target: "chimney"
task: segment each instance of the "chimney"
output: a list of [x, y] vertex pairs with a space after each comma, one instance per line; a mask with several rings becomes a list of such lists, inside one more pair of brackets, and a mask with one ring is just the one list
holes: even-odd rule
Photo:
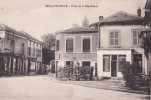
[[141, 17], [141, 11], [140, 6], [137, 10], [137, 16], [140, 17]]
[[103, 16], [99, 16], [99, 21], [103, 20]]

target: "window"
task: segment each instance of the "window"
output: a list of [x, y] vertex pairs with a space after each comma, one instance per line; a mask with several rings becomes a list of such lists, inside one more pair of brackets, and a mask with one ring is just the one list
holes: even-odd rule
[[90, 37], [84, 37], [83, 40], [83, 52], [90, 52], [90, 51], [91, 47], [90, 49], [91, 44], [90, 41]]
[[33, 42], [33, 47], [35, 47], [35, 42]]
[[120, 44], [120, 36], [118, 35], [120, 35], [118, 31], [113, 31], [111, 32], [110, 33], [110, 46], [119, 46]]
[[104, 55], [103, 58], [103, 71], [106, 72], [110, 72], [110, 55]]
[[66, 61], [66, 67], [71, 67], [73, 63], [73, 61]]
[[21, 46], [22, 54], [24, 54], [24, 48], [25, 50], [24, 46], [24, 43], [21, 43]]
[[33, 47], [33, 54], [32, 54], [34, 58], [35, 56], [36, 51]]
[[82, 67], [90, 67], [90, 61], [83, 61], [82, 63]]
[[60, 40], [57, 40], [56, 43], [56, 50], [59, 50], [60, 48]]
[[73, 38], [66, 38], [66, 52], [73, 52]]
[[[115, 70], [117, 67], [118, 72], [121, 72], [121, 67], [120, 67], [124, 58], [126, 61], [126, 55], [103, 55], [103, 71], [106, 72], [110, 72], [110, 64], [113, 69], [113, 65], [114, 66], [115, 66]], [[119, 63], [117, 64], [115, 65], [117, 66], [114, 65], [115, 63], [113, 63], [114, 62]], [[112, 63], [111, 63], [111, 62], [112, 62]], [[112, 69], [111, 69], [111, 70], [112, 70]]]
[[140, 45], [140, 41], [139, 37], [140, 31], [138, 30], [133, 30], [132, 35], [133, 41], [133, 45]]
[[36, 49], [37, 53], [36, 54], [37, 57], [41, 57], [41, 50], [40, 49]]
[[28, 55], [31, 56], [31, 47], [28, 47]]
[[126, 55], [119, 55], [118, 58], [118, 71], [121, 72], [121, 68], [122, 62], [125, 58], [126, 61]]
[[31, 45], [31, 39], [30, 41], [30, 47]]

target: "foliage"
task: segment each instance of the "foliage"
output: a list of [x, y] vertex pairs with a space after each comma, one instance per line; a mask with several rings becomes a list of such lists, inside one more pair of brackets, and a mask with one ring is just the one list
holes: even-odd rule
[[134, 76], [136, 75], [135, 71], [136, 73], [136, 69], [134, 68], [136, 68], [135, 64], [132, 64], [131, 66], [130, 62], [129, 62], [124, 59], [123, 58], [121, 66], [119, 67], [121, 67], [121, 71], [123, 76], [123, 80], [126, 81], [126, 86], [128, 86], [132, 88], [133, 88], [135, 83], [135, 79]]
[[51, 63], [49, 62], [55, 59], [55, 55], [54, 50], [51, 49], [55, 47], [55, 35], [51, 34], [44, 34], [41, 38], [43, 39], [41, 40], [45, 43], [44, 44], [42, 51], [42, 55], [43, 54], [42, 58], [43, 62], [42, 60], [43, 64], [49, 65], [47, 64]]
[[41, 37], [43, 42], [44, 42], [45, 46], [44, 44], [44, 48], [51, 49], [53, 47], [55, 47], [55, 35], [48, 33], [49, 34], [45, 34]]
[[43, 56], [42, 57], [42, 63], [48, 65], [49, 65], [50, 61], [54, 60], [55, 58], [55, 52], [54, 51], [47, 48], [43, 48], [42, 51]]
[[91, 80], [90, 75], [91, 77], [90, 73], [91, 75], [91, 68], [88, 66], [82, 66], [84, 67], [76, 66], [77, 67], [73, 66], [75, 67], [70, 66], [68, 67], [62, 67], [58, 68], [57, 73], [58, 73], [58, 77], [61, 78], [68, 78], [70, 80], [81, 80], [79, 79], [84, 80]]

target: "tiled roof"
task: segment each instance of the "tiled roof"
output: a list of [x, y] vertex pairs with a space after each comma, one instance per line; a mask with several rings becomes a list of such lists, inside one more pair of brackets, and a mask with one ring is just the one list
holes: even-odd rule
[[106, 24], [110, 24], [108, 25], [115, 24], [141, 24], [143, 20], [143, 18], [141, 18], [135, 15], [127, 13], [127, 12], [120, 11], [106, 18], [99, 22], [94, 23], [89, 26], [91, 26], [95, 25], [99, 23], [103, 25]]
[[93, 32], [97, 32], [97, 30], [92, 28], [87, 28], [79, 27], [76, 27], [68, 29], [62, 31], [56, 32], [59, 33], [79, 33], [83, 32], [87, 33], [88, 31], [88, 33]]
[[130, 13], [119, 11], [121, 12], [118, 12], [102, 20], [101, 23], [108, 22], [114, 22], [127, 21], [141, 20], [142, 20], [142, 18], [135, 16], [137, 15], [129, 14]]

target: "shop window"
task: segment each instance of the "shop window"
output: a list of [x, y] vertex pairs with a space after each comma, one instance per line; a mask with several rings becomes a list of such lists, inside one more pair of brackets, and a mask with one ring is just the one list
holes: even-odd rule
[[126, 60], [126, 55], [119, 55], [118, 58], [118, 71], [121, 72], [121, 67], [123, 59], [124, 60]]
[[110, 72], [110, 55], [104, 55], [103, 58], [103, 71], [106, 72]]

